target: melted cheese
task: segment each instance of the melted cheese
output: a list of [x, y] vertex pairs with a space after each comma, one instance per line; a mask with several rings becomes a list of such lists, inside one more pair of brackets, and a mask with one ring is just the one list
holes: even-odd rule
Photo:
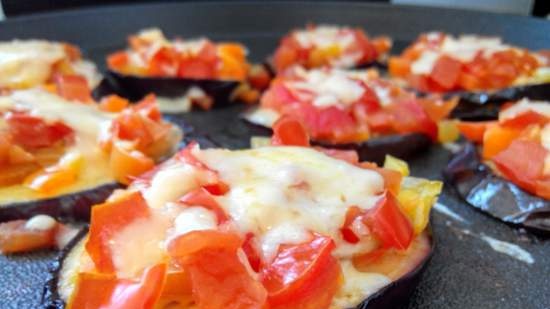
[[[446, 34], [441, 45], [436, 48], [425, 46], [428, 48], [423, 51], [419, 58], [411, 64], [411, 72], [418, 75], [425, 74], [430, 74], [438, 58], [443, 55], [449, 56], [462, 62], [471, 62], [479, 52], [485, 57], [489, 57], [496, 52], [506, 50], [513, 47], [502, 43], [501, 38], [491, 37], [483, 37], [471, 35], [464, 35], [457, 38]], [[433, 39], [438, 39], [441, 34], [437, 33], [431, 33], [427, 35], [429, 40], [431, 35]]]
[[315, 107], [323, 108], [335, 106], [343, 109], [359, 100], [365, 92], [364, 87], [356, 80], [350, 77], [345, 71], [335, 70], [313, 70], [309, 71], [296, 71], [304, 80], [288, 82], [286, 83], [287, 87], [296, 91], [305, 97], [310, 94], [313, 96], [312, 103]]
[[[348, 206], [355, 205], [367, 209], [374, 206], [379, 197], [377, 195], [383, 188], [383, 178], [377, 173], [356, 167], [345, 162], [327, 156], [312, 149], [296, 147], [264, 147], [256, 149], [243, 151], [231, 151], [215, 149], [199, 151], [195, 154], [200, 160], [218, 172], [222, 180], [231, 185], [231, 190], [225, 195], [216, 198], [235, 221], [240, 230], [262, 236], [273, 230], [290, 223], [300, 229], [316, 232], [333, 237], [337, 244], [343, 243], [339, 229], [343, 224]], [[286, 233], [276, 232], [267, 238], [269, 243], [293, 243], [300, 232]]]
[[353, 33], [345, 28], [327, 25], [323, 25], [310, 29], [301, 30], [293, 32], [293, 36], [303, 48], [317, 47], [322, 48], [330, 47], [336, 45], [343, 49], [351, 45], [355, 41], [355, 37]]
[[499, 122], [504, 120], [513, 118], [520, 114], [521, 114], [530, 110], [543, 115], [550, 118], [550, 103], [543, 101], [532, 101], [527, 99], [523, 99], [512, 106], [501, 111], [499, 115]]
[[46, 215], [36, 215], [28, 220], [25, 224], [25, 228], [28, 229], [32, 230], [45, 231], [49, 230], [55, 227], [57, 223], [55, 219], [50, 216]]

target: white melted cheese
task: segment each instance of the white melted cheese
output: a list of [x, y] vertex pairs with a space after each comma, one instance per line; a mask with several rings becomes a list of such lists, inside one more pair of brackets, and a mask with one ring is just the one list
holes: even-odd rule
[[284, 240], [284, 244], [299, 244], [307, 242], [311, 236], [308, 231], [301, 226], [292, 224], [291, 221], [287, 223], [283, 223], [273, 228], [265, 233], [260, 240], [261, 244], [261, 251], [263, 259], [266, 263], [270, 263], [277, 253], [280, 246]]
[[299, 71], [303, 80], [298, 81], [286, 82], [287, 87], [296, 91], [304, 96], [311, 93], [313, 97], [312, 104], [317, 107], [323, 108], [335, 106], [343, 109], [356, 102], [365, 92], [364, 87], [356, 80], [350, 77], [345, 71], [337, 70], [321, 70]]
[[181, 235], [194, 231], [214, 229], [217, 227], [217, 219], [214, 213], [208, 210], [203, 207], [197, 206], [193, 207], [193, 206], [184, 209], [175, 219], [175, 229], [174, 227], [175, 236]]
[[273, 109], [268, 108], [258, 107], [248, 112], [244, 115], [245, 119], [251, 122], [251, 123], [267, 127], [272, 127], [275, 122], [281, 117], [280, 113]]
[[41, 231], [46, 231], [51, 229], [55, 227], [57, 223], [55, 219], [50, 216], [46, 215], [36, 215], [28, 220], [25, 224], [25, 228], [27, 229]]
[[352, 32], [345, 28], [328, 25], [321, 25], [311, 29], [298, 30], [294, 32], [293, 36], [303, 48], [316, 47], [322, 48], [329, 47], [336, 45], [343, 49], [353, 44], [355, 37]]
[[513, 118], [525, 112], [529, 111], [533, 111], [540, 114], [550, 118], [550, 103], [545, 101], [533, 101], [524, 98], [517, 103], [512, 106], [501, 111], [499, 115], [499, 122], [504, 120]]
[[[479, 52], [483, 57], [489, 57], [494, 53], [512, 48], [511, 46], [502, 43], [501, 38], [491, 37], [483, 37], [471, 35], [463, 35], [457, 38], [449, 35], [446, 35], [441, 45], [436, 48], [428, 48], [424, 50], [418, 59], [411, 64], [411, 73], [420, 75], [425, 74], [430, 74], [438, 58], [443, 55], [449, 56], [462, 62], [471, 62]], [[436, 39], [440, 36], [439, 32], [430, 34]]]
[[10, 42], [4, 42], [0, 43], [0, 87], [15, 88], [31, 87], [42, 84], [50, 77], [52, 65], [66, 56], [62, 44], [39, 40], [27, 40], [25, 41], [15, 40]]
[[[314, 231], [321, 234], [331, 236], [338, 244], [343, 243], [339, 230], [344, 221], [347, 208], [353, 204], [365, 209], [373, 207], [378, 199], [378, 195], [383, 189], [383, 179], [378, 173], [356, 167], [346, 162], [329, 157], [312, 149], [297, 147], [263, 147], [257, 149], [242, 151], [232, 151], [216, 149], [210, 149], [196, 152], [195, 156], [211, 168], [217, 171], [224, 182], [230, 184], [231, 190], [223, 196], [217, 197], [218, 201], [229, 215], [234, 219], [238, 228], [243, 232], [251, 232], [262, 237], [267, 234], [265, 246], [272, 248], [274, 243], [294, 243], [299, 236], [301, 230]], [[297, 227], [293, 232], [287, 233], [269, 231], [290, 225]]]

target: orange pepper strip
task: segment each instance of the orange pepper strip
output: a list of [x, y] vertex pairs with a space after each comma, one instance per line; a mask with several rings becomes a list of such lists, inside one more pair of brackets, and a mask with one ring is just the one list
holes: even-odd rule
[[457, 126], [462, 135], [463, 135], [469, 140], [475, 143], [479, 143], [483, 142], [483, 137], [487, 129], [492, 125], [496, 125], [496, 121], [471, 122], [465, 121], [461, 121], [457, 123]]
[[500, 126], [492, 126], [486, 130], [483, 139], [483, 148], [482, 157], [485, 159], [490, 159], [499, 153], [504, 150], [521, 134], [521, 130], [513, 129]]

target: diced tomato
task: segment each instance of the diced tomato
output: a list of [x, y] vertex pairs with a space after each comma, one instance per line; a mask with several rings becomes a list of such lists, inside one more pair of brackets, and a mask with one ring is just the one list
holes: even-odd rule
[[149, 217], [149, 209], [146, 202], [140, 192], [134, 192], [121, 196], [114, 200], [92, 207], [89, 236], [85, 246], [87, 252], [94, 263], [96, 268], [99, 272], [110, 273], [115, 270], [111, 253], [109, 242], [121, 229], [138, 219]]
[[5, 117], [8, 127], [8, 131], [11, 136], [14, 143], [20, 145], [25, 148], [39, 148], [52, 146], [54, 144], [63, 140], [68, 141], [72, 139], [74, 132], [70, 127], [59, 121], [49, 124], [47, 123], [41, 118], [23, 113], [8, 113]]
[[251, 86], [256, 89], [260, 90], [264, 90], [268, 87], [271, 80], [271, 75], [269, 71], [262, 65], [253, 65], [250, 70], [248, 78], [248, 80]]
[[341, 271], [339, 263], [331, 253], [335, 246], [334, 242], [330, 238], [316, 234], [313, 239], [306, 243], [295, 245], [281, 245], [277, 254], [273, 261], [260, 271], [261, 280], [268, 292], [268, 304], [271, 309], [283, 308], [290, 309], [318, 309], [329, 308], [333, 298], [341, 284]]
[[404, 215], [400, 209], [398, 201], [393, 194], [386, 190], [375, 207], [371, 209], [365, 214], [364, 221], [367, 226], [380, 241], [381, 241], [384, 248], [394, 248], [400, 250], [408, 248], [414, 236], [414, 233], [412, 225], [408, 218]]
[[72, 44], [67, 43], [63, 43], [63, 48], [65, 52], [65, 53], [71, 61], [76, 61], [80, 59], [81, 59], [81, 54], [80, 49], [76, 46]]
[[204, 309], [219, 308], [263, 308], [265, 303], [267, 293], [261, 283], [252, 278], [238, 256], [237, 251], [241, 246], [242, 240], [237, 234], [212, 230], [190, 232], [180, 236], [169, 243], [168, 251], [178, 264], [188, 272], [192, 287], [193, 298], [198, 308]]
[[185, 204], [189, 206], [201, 206], [213, 212], [216, 216], [219, 225], [225, 222], [229, 219], [223, 208], [221, 207], [209, 192], [204, 188], [199, 188], [195, 190], [190, 192], [189, 192], [182, 197], [178, 201]]
[[68, 100], [75, 101], [82, 103], [89, 103], [93, 101], [91, 95], [91, 91], [87, 82], [86, 78], [80, 75], [56, 75], [54, 79], [57, 89], [58, 94], [62, 97]]
[[352, 225], [355, 220], [363, 214], [362, 210], [356, 206], [352, 206], [347, 209], [344, 223], [341, 229], [342, 238], [348, 242], [354, 244], [358, 243], [360, 240], [359, 236], [356, 235], [352, 228]]
[[410, 60], [403, 57], [397, 57], [393, 56], [395, 57], [390, 57], [388, 63], [388, 67], [390, 74], [390, 75], [400, 77], [405, 77], [409, 74], [410, 70], [411, 62]]
[[101, 110], [113, 113], [121, 112], [123, 110], [128, 107], [129, 103], [127, 99], [120, 97], [117, 95], [110, 95], [101, 99], [99, 106]]
[[437, 140], [437, 124], [429, 118], [427, 114], [419, 103], [413, 100], [408, 100], [393, 104], [389, 108], [393, 116], [393, 129], [399, 133], [412, 133], [414, 132], [423, 133], [429, 136], [433, 140]]
[[261, 266], [262, 262], [260, 255], [260, 249], [256, 241], [256, 238], [253, 233], [247, 233], [245, 237], [244, 244], [243, 242], [242, 248], [247, 257], [249, 263], [252, 269], [257, 272], [259, 271]]
[[134, 179], [153, 168], [155, 164], [154, 160], [148, 157], [139, 151], [131, 148], [127, 149], [123, 143], [115, 142], [112, 146], [109, 161], [109, 165], [115, 179], [119, 182], [125, 184], [129, 184]]
[[75, 289], [68, 303], [68, 308], [77, 309], [81, 308], [94, 309], [153, 309], [155, 306], [162, 292], [166, 278], [166, 264], [158, 264], [144, 270], [143, 274], [138, 282], [127, 279], [120, 279], [112, 274], [90, 273], [79, 273], [77, 279]]
[[182, 60], [178, 69], [178, 77], [194, 79], [213, 79], [216, 73], [214, 67], [208, 63], [197, 59], [191, 59], [187, 60]]
[[448, 100], [437, 99], [433, 98], [420, 98], [416, 100], [422, 107], [432, 121], [437, 122], [447, 118], [455, 107], [458, 105], [459, 100], [456, 97]]
[[550, 200], [550, 179], [545, 179], [541, 180], [538, 180], [535, 185], [535, 191], [534, 193], [538, 196], [542, 197], [548, 200]]
[[107, 58], [107, 64], [110, 69], [116, 70], [120, 70], [124, 68], [128, 63], [128, 55], [126, 51], [121, 51], [110, 54]]
[[283, 72], [287, 68], [297, 63], [299, 57], [299, 53], [297, 49], [294, 44], [290, 44], [290, 38], [285, 38], [275, 52], [273, 59], [274, 65], [277, 72]]
[[166, 281], [158, 302], [156, 304], [155, 308], [170, 308], [170, 306], [176, 307], [174, 309], [178, 308], [178, 305], [186, 305], [192, 303], [192, 288], [190, 280], [189, 275], [185, 270], [172, 271], [167, 272]]
[[26, 227], [27, 220], [15, 220], [2, 223], [0, 223], [0, 253], [5, 254], [27, 252], [39, 249], [47, 249], [54, 248], [56, 244], [55, 239], [57, 224], [52, 227], [53, 228], [43, 230], [31, 229]]
[[436, 62], [430, 74], [430, 78], [440, 86], [446, 90], [450, 90], [454, 88], [459, 78], [460, 73], [461, 69], [461, 62], [452, 58], [448, 56], [442, 55]]
[[380, 37], [376, 37], [371, 40], [372, 45], [374, 46], [378, 54], [382, 54], [388, 52], [391, 48], [393, 44], [392, 40], [390, 37], [384, 36], [378, 36]]
[[512, 118], [505, 119], [499, 122], [501, 125], [507, 127], [519, 128], [523, 128], [529, 125], [534, 125], [538, 124], [540, 125], [544, 125], [550, 121], [550, 118], [546, 117], [546, 116], [536, 112], [532, 110], [528, 110]]
[[536, 192], [536, 183], [542, 176], [545, 160], [549, 152], [538, 142], [526, 140], [514, 140], [508, 147], [494, 156], [492, 160], [500, 171], [509, 179], [523, 188], [530, 192]]
[[178, 53], [172, 48], [168, 47], [160, 47], [156, 52], [149, 60], [148, 63], [147, 74], [154, 76], [159, 76], [163, 77], [168, 76], [174, 76], [178, 73], [179, 57]]
[[149, 94], [144, 97], [132, 107], [133, 110], [146, 117], [156, 122], [160, 121], [162, 119], [162, 115], [156, 101], [156, 94]]
[[521, 134], [521, 130], [516, 129], [512, 128], [507, 128], [500, 126], [495, 125], [487, 128], [483, 137], [483, 146], [482, 157], [485, 159], [490, 159], [505, 149]]
[[463, 135], [469, 140], [475, 143], [482, 143], [484, 135], [487, 129], [488, 128], [496, 124], [496, 121], [483, 121], [479, 122], [459, 121], [457, 124], [457, 126], [462, 135]]
[[272, 144], [275, 145], [298, 146], [309, 146], [309, 137], [305, 127], [301, 123], [298, 119], [288, 116], [284, 116], [279, 119], [276, 122], [273, 126]]

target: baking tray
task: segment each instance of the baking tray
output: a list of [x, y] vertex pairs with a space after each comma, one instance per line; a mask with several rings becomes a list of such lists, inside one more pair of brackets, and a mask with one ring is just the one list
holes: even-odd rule
[[[193, 2], [118, 6], [70, 11], [19, 18], [0, 23], [0, 41], [15, 38], [39, 38], [68, 41], [79, 45], [87, 56], [104, 68], [104, 54], [125, 46], [126, 36], [144, 27], [157, 26], [162, 28], [168, 36], [194, 37], [204, 35], [216, 40], [237, 40], [247, 45], [253, 60], [261, 61], [274, 49], [280, 37], [291, 28], [302, 26], [308, 22], [341, 24], [364, 27], [371, 35], [386, 34], [394, 37], [397, 52], [423, 31], [440, 30], [457, 34], [466, 32], [501, 36], [508, 42], [534, 49], [550, 48], [550, 22], [522, 17], [458, 10], [339, 2], [335, 3], [291, 2]], [[446, 187], [439, 202], [447, 207], [447, 214], [437, 210], [432, 212], [432, 224], [437, 244], [434, 256], [409, 304], [403, 304], [403, 308], [485, 308], [550, 309], [550, 243], [496, 221], [466, 205]], [[37, 308], [49, 265], [55, 255], [53, 251], [8, 257], [0, 256], [0, 308]], [[243, 106], [233, 106], [208, 112], [193, 112], [176, 119], [195, 125], [199, 133], [207, 134], [220, 145], [231, 148], [247, 147], [250, 129], [236, 117]], [[441, 170], [447, 162], [450, 152], [441, 147], [434, 147], [429, 151], [416, 157], [410, 161], [413, 175], [441, 180]], [[532, 257], [533, 264], [494, 250], [483, 237], [491, 237], [520, 247]]]

